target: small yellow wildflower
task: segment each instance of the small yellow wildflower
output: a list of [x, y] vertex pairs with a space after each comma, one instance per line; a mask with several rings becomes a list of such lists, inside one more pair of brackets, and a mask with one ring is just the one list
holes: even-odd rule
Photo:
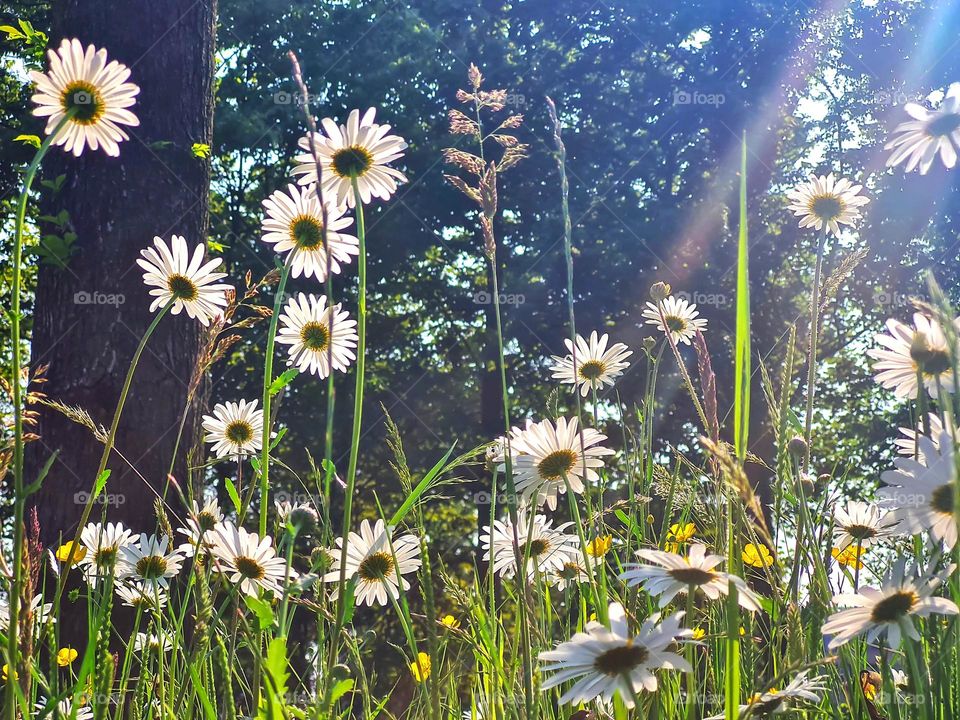
[[699, 627], [693, 628], [692, 640], [701, 640], [707, 635], [704, 629]]
[[587, 544], [586, 551], [588, 555], [599, 558], [605, 556], [610, 549], [612, 544], [612, 535], [602, 535], [592, 540]]
[[423, 683], [431, 674], [431, 661], [429, 655], [424, 652], [419, 652], [416, 660], [410, 664], [410, 669], [416, 683]]
[[57, 665], [60, 667], [68, 667], [78, 656], [78, 651], [71, 647], [65, 647], [58, 650], [56, 657]]
[[[8, 681], [10, 674], [9, 664], [3, 664], [1, 673], [3, 681]], [[18, 680], [19, 676], [17, 672], [13, 671], [12, 675], [14, 680]]]
[[859, 570], [863, 568], [862, 556], [867, 552], [867, 548], [851, 545], [842, 551], [837, 548], [832, 548], [832, 555], [839, 565], [852, 567]]
[[691, 540], [698, 531], [694, 523], [688, 523], [684, 524], [676, 523], [671, 525], [667, 535], [668, 539], [673, 540], [678, 543], [683, 543]]
[[752, 543], [748, 543], [744, 548], [742, 552], [742, 559], [744, 563], [752, 567], [761, 568], [769, 567], [774, 564], [774, 559], [769, 550], [763, 543], [756, 545]]
[[441, 623], [446, 627], [455, 629], [460, 627], [460, 622], [453, 615], [447, 614], [441, 619]]
[[55, 555], [57, 562], [66, 563], [69, 557], [71, 560], [71, 565], [75, 565], [85, 558], [87, 552], [86, 548], [77, 545], [75, 549], [73, 541], [69, 541], [62, 545], [56, 550]]

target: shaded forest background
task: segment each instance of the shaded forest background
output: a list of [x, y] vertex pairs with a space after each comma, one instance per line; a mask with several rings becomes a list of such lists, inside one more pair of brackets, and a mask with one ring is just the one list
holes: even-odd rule
[[[262, 199], [287, 183], [303, 121], [285, 52], [298, 52], [318, 115], [344, 118], [351, 108], [372, 106], [411, 145], [400, 164], [410, 179], [390, 202], [374, 205], [368, 217], [370, 299], [368, 383], [359, 498], [372, 513], [374, 491], [386, 507], [400, 491], [384, 441], [383, 408], [398, 422], [412, 468], [429, 468], [455, 441], [461, 451], [491, 440], [502, 423], [484, 407], [484, 386], [492, 370], [487, 277], [474, 209], [443, 177], [442, 149], [461, 140], [447, 133], [447, 114], [474, 61], [492, 86], [507, 89], [509, 110], [525, 115], [519, 138], [531, 147], [530, 157], [503, 178], [499, 232], [513, 422], [572, 402], [568, 393], [551, 396], [549, 355], [563, 353], [566, 311], [559, 185], [544, 97], [555, 99], [565, 123], [574, 228], [577, 325], [583, 335], [596, 328], [633, 348], [635, 365], [616, 386], [627, 416], [643, 391], [642, 312], [650, 283], [664, 280], [696, 302], [709, 323], [707, 338], [718, 374], [721, 414], [730, 407], [737, 177], [741, 136], [747, 137], [754, 345], [759, 361], [776, 377], [792, 324], [805, 344], [805, 306], [815, 248], [785, 209], [784, 192], [811, 172], [835, 172], [865, 183], [871, 200], [859, 231], [830, 244], [827, 273], [860, 247], [868, 252], [826, 315], [814, 454], [817, 469], [850, 486], [871, 487], [888, 463], [896, 427], [910, 422], [872, 383], [865, 351], [886, 318], [910, 315], [909, 297], [925, 295], [923, 276], [931, 268], [956, 302], [960, 297], [960, 175], [937, 166], [923, 179], [885, 170], [882, 142], [905, 116], [901, 105], [960, 80], [960, 2], [649, 2], [602, 0], [284, 2], [277, 0], [219, 0], [209, 248], [224, 258], [234, 279], [271, 270], [274, 252], [258, 240]], [[9, 218], [18, 172], [33, 150], [12, 138], [43, 129], [30, 115], [23, 65], [42, 61], [40, 46], [7, 40], [0, 86], [0, 210]], [[279, 417], [287, 430], [278, 452], [291, 471], [275, 470], [275, 488], [303, 493], [295, 478], [310, 475], [309, 453], [321, 458], [326, 384], [304, 376], [284, 398]], [[428, 519], [430, 537], [451, 570], [475, 552], [476, 494], [484, 479], [479, 469], [474, 482], [447, 486]], [[263, 324], [250, 331], [213, 373], [209, 402], [260, 396]], [[658, 434], [685, 451], [696, 434], [693, 412], [669, 372], [660, 386], [665, 408]], [[337, 466], [344, 466], [349, 440], [352, 376], [338, 378]], [[3, 3], [3, 18], [26, 18], [41, 32], [51, 25], [47, 3]], [[758, 369], [755, 388], [754, 452], [770, 460], [770, 441]], [[335, 280], [336, 297], [355, 307], [353, 266]], [[235, 469], [226, 462], [201, 471], [206, 485], [222, 494], [222, 478]], [[9, 307], [9, 267], [5, 261], [1, 301]], [[0, 254], [7, 258], [11, 223], [4, 222]], [[291, 290], [317, 290], [315, 280], [299, 279]], [[9, 367], [8, 334], [3, 319], [2, 358]], [[623, 434], [611, 420], [606, 433], [619, 445]]]

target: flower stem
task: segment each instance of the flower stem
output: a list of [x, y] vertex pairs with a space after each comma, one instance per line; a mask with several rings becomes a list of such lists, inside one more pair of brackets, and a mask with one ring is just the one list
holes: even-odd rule
[[806, 408], [805, 423], [805, 438], [807, 446], [803, 464], [803, 473], [808, 472], [812, 453], [812, 426], [816, 379], [816, 364], [819, 335], [819, 308], [820, 286], [822, 273], [826, 235], [826, 226], [818, 236], [816, 260], [813, 283], [811, 290], [810, 305], [808, 367]]
[[289, 253], [282, 269], [274, 300], [274, 305], [269, 328], [265, 353], [262, 404], [263, 418], [260, 478], [261, 495], [260, 500], [259, 534], [262, 539], [266, 534], [269, 487], [269, 471], [271, 427], [271, 386], [273, 382], [273, 359], [278, 320], [292, 261], [297, 249]]

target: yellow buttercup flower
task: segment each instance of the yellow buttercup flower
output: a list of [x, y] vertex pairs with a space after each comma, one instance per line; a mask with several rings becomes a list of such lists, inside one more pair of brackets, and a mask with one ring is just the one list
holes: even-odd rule
[[586, 551], [588, 555], [599, 558], [604, 556], [610, 549], [612, 544], [612, 535], [603, 535], [591, 540], [586, 547]]
[[[0, 672], [4, 681], [8, 681], [10, 674], [9, 664], [4, 664], [2, 667], [2, 672]], [[13, 671], [12, 675], [14, 680], [18, 680], [19, 676], [17, 672]]]
[[868, 548], [852, 545], [843, 550], [836, 548], [832, 548], [832, 555], [839, 565], [844, 566], [852, 567], [856, 569], [863, 569], [862, 557], [866, 552]]
[[699, 627], [693, 628], [692, 640], [701, 640], [707, 635], [704, 629]]
[[744, 563], [752, 567], [761, 568], [769, 567], [774, 564], [774, 559], [769, 550], [763, 543], [756, 545], [752, 543], [748, 543], [744, 548], [742, 552], [742, 559]]
[[694, 537], [697, 532], [697, 529], [694, 523], [688, 523], [684, 524], [676, 523], [671, 525], [667, 535], [668, 539], [673, 540], [678, 543], [683, 543], [688, 541]]
[[71, 647], [65, 647], [58, 650], [56, 657], [57, 665], [60, 667], [68, 667], [78, 656], [78, 651]]
[[431, 661], [429, 655], [423, 652], [419, 652], [416, 660], [410, 664], [410, 669], [415, 681], [420, 684], [427, 679], [431, 673]]
[[55, 555], [58, 562], [65, 563], [71, 558], [71, 565], [75, 565], [85, 558], [87, 552], [86, 548], [78, 545], [75, 546], [74, 541], [69, 541], [62, 545], [56, 550]]
[[460, 622], [452, 615], [449, 614], [444, 616], [441, 620], [441, 622], [444, 626], [455, 629], [460, 627]]

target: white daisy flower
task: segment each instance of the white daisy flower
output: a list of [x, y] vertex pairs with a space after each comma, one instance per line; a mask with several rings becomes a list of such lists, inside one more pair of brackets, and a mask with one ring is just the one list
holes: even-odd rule
[[598, 337], [597, 331], [593, 331], [589, 338], [589, 342], [579, 335], [576, 336], [576, 364], [574, 360], [574, 345], [569, 338], [565, 339], [565, 344], [570, 353], [564, 357], [552, 356], [554, 363], [552, 370], [553, 378], [567, 384], [579, 385], [581, 396], [586, 397], [592, 389], [600, 390], [605, 385], [613, 386], [615, 381], [630, 364], [625, 359], [633, 354], [624, 343], [616, 343], [607, 348], [608, 333]]
[[166, 633], [160, 633], [162, 634], [138, 632], [134, 639], [133, 648], [134, 652], [150, 652], [154, 653], [163, 652], [169, 652], [172, 648], [172, 642], [170, 636]]
[[581, 563], [571, 557], [565, 561], [560, 569], [553, 572], [548, 581], [555, 583], [558, 589], [563, 590], [568, 587], [574, 587], [588, 581], [589, 577], [585, 569]]
[[692, 587], [701, 591], [707, 598], [714, 600], [727, 595], [731, 582], [738, 590], [738, 603], [746, 609], [755, 612], [761, 609], [759, 598], [741, 578], [714, 569], [725, 560], [723, 556], [706, 554], [706, 545], [696, 543], [691, 546], [687, 556], [651, 549], [640, 549], [636, 555], [652, 564], [627, 563], [620, 577], [630, 587], [641, 585], [646, 592], [655, 597], [659, 596], [661, 608], [665, 607], [680, 593], [686, 594]]
[[202, 425], [207, 434], [203, 441], [213, 444], [211, 450], [219, 458], [228, 457], [233, 460], [240, 460], [243, 456], [257, 453], [262, 448], [263, 418], [263, 411], [257, 409], [258, 400], [235, 402], [217, 403], [213, 410], [213, 415], [203, 415]]
[[[52, 603], [43, 603], [42, 595], [39, 594], [34, 596], [30, 604], [30, 611], [33, 615], [35, 628], [39, 628], [49, 621], [55, 623], [57, 619], [56, 615], [51, 612], [53, 608]], [[10, 608], [7, 600], [0, 598], [0, 631], [5, 633], [9, 630], [10, 616]], [[20, 608], [21, 618], [24, 611], [22, 603]]]
[[892, 510], [891, 516], [899, 522], [898, 532], [912, 535], [928, 532], [934, 542], [944, 542], [950, 549], [957, 543], [958, 531], [955, 513], [955, 492], [957, 480], [953, 454], [953, 442], [949, 432], [943, 431], [937, 443], [925, 436], [919, 436], [919, 458], [899, 457], [894, 460], [895, 470], [885, 471], [881, 476], [881, 481], [892, 487], [883, 488], [877, 493]]
[[[603, 466], [602, 456], [613, 454], [614, 450], [598, 445], [606, 440], [606, 436], [591, 428], [584, 428], [581, 435], [577, 418], [568, 419], [561, 417], [554, 423], [548, 419], [538, 423], [528, 421], [525, 429], [513, 428], [510, 446], [513, 454], [512, 467], [517, 492], [521, 494], [524, 500], [535, 506], [546, 504], [552, 510], [556, 509], [558, 494], [566, 494], [567, 483], [574, 494], [582, 494], [585, 488], [584, 481], [595, 482], [600, 478], [596, 470]], [[505, 462], [499, 469], [505, 470]]]
[[[411, 585], [401, 576], [417, 571], [421, 565], [418, 537], [409, 533], [393, 539], [393, 528], [387, 528], [383, 520], [378, 520], [373, 525], [366, 519], [360, 523], [359, 532], [351, 531], [347, 539], [346, 572], [345, 576], [348, 580], [356, 576], [355, 599], [358, 605], [386, 605], [389, 597], [398, 599], [400, 585], [405, 592]], [[330, 571], [321, 579], [328, 583], [339, 583], [343, 542], [343, 538], [337, 538]], [[334, 587], [334, 596], [339, 592], [339, 587]]]
[[273, 244], [278, 253], [294, 252], [291, 269], [293, 278], [314, 276], [321, 282], [326, 280], [328, 260], [326, 252], [329, 248], [329, 262], [331, 271], [339, 275], [342, 263], [349, 263], [352, 255], [359, 255], [358, 240], [355, 236], [341, 232], [353, 224], [352, 217], [344, 217], [345, 207], [335, 205], [325, 199], [327, 207], [327, 226], [326, 249], [323, 242], [323, 212], [313, 184], [302, 191], [291, 184], [286, 192], [279, 190], [262, 202], [268, 214], [262, 224], [264, 242]]
[[34, 706], [35, 712], [32, 716], [37, 717], [45, 716], [51, 720], [91, 720], [94, 716], [93, 708], [87, 705], [81, 705], [74, 709], [73, 704], [73, 700], [69, 698], [65, 698], [56, 703], [55, 709], [48, 709], [48, 705], [49, 701], [37, 701]]
[[137, 608], [160, 610], [166, 606], [168, 597], [167, 592], [158, 586], [146, 587], [140, 582], [122, 582], [115, 585], [115, 591], [125, 606]]
[[186, 536], [187, 542], [180, 545], [180, 551], [187, 557], [192, 557], [201, 545], [208, 551], [211, 547], [208, 532], [213, 530], [223, 522], [224, 516], [215, 498], [206, 502], [202, 507], [194, 500], [185, 520], [185, 525], [176, 531]]
[[893, 389], [896, 397], [906, 399], [917, 398], [918, 374], [923, 378], [924, 385], [933, 398], [938, 396], [938, 385], [948, 392], [954, 391], [950, 348], [943, 330], [937, 321], [915, 312], [913, 328], [895, 319], [889, 319], [886, 324], [888, 334], [881, 333], [875, 334], [875, 341], [884, 347], [869, 350], [867, 354], [878, 361], [874, 364], [875, 378], [884, 388]]
[[[326, 296], [306, 295], [302, 293], [289, 299], [280, 318], [281, 328], [276, 338], [277, 343], [288, 345], [288, 365], [296, 365], [302, 373], [308, 371], [318, 375], [322, 379], [330, 375], [330, 365], [328, 355], [332, 355], [333, 368], [345, 372], [355, 357], [354, 349], [357, 345], [356, 321], [350, 318], [347, 312], [341, 309], [341, 303], [328, 308]], [[333, 330], [331, 339], [331, 315], [333, 319]]]
[[47, 117], [45, 134], [51, 134], [68, 111], [76, 111], [59, 132], [54, 142], [78, 157], [88, 145], [94, 151], [100, 148], [110, 156], [119, 156], [119, 142], [129, 138], [121, 126], [139, 126], [139, 120], [128, 108], [133, 106], [140, 87], [128, 81], [130, 69], [116, 61], [107, 62], [107, 51], [90, 45], [84, 50], [78, 39], [64, 39], [57, 51], [47, 50], [51, 68], [47, 74], [36, 71], [30, 72], [30, 78], [36, 85], [37, 92], [30, 99], [39, 106], [32, 111], [35, 116]]
[[215, 258], [204, 263], [204, 244], [197, 245], [191, 257], [183, 236], [172, 235], [170, 248], [160, 237], [154, 237], [154, 247], [141, 250], [141, 258], [136, 261], [144, 271], [144, 283], [152, 288], [149, 293], [154, 299], [149, 309], [152, 313], [172, 300], [171, 313], [175, 315], [185, 309], [189, 317], [197, 319], [202, 325], [207, 326], [211, 320], [221, 314], [227, 303], [226, 291], [231, 287], [216, 282], [227, 275], [213, 270], [221, 265], [222, 259]]
[[825, 636], [832, 636], [828, 646], [831, 651], [860, 635], [866, 634], [868, 642], [874, 642], [883, 632], [887, 633], [887, 645], [894, 650], [900, 646], [902, 632], [917, 642], [921, 639], [911, 620], [912, 616], [925, 617], [933, 613], [948, 615], [960, 614], [960, 608], [950, 599], [932, 596], [944, 579], [952, 573], [956, 566], [952, 564], [939, 573], [921, 576], [916, 568], [905, 572], [905, 559], [901, 559], [893, 567], [879, 590], [866, 586], [856, 594], [842, 594], [834, 597], [833, 602], [838, 605], [850, 607], [829, 616], [821, 629]]
[[509, 518], [494, 520], [492, 528], [486, 525], [481, 535], [481, 546], [484, 551], [483, 560], [492, 562], [492, 571], [504, 577], [513, 577], [517, 570], [517, 557], [526, 558], [526, 575], [529, 580], [534, 580], [538, 572], [548, 579], [560, 573], [568, 562], [578, 563], [581, 556], [577, 536], [564, 533], [573, 523], [566, 522], [553, 529], [552, 522], [543, 515], [534, 515], [531, 523], [527, 508], [521, 508], [517, 514], [517, 524], [515, 528]]
[[880, 540], [894, 535], [898, 521], [891, 513], [875, 504], [857, 501], [849, 501], [846, 506], [837, 508], [834, 515], [834, 546], [841, 551], [852, 545], [860, 545], [864, 550]]
[[[699, 317], [696, 304], [690, 303], [684, 298], [671, 295], [667, 297], [657, 305], [648, 301], [642, 315], [646, 320], [646, 324], [655, 326], [663, 332], [669, 334], [675, 343], [690, 344], [692, 338], [696, 336], [698, 330], [702, 332], [706, 329], [707, 320]], [[663, 314], [661, 318], [661, 309]]]
[[[739, 706], [740, 714], [750, 713], [750, 717], [764, 717], [768, 715], [779, 714], [787, 711], [798, 701], [804, 701], [813, 704], [819, 704], [821, 700], [821, 693], [826, 691], [825, 677], [807, 678], [809, 670], [805, 670], [793, 678], [788, 685], [781, 690], [770, 689], [765, 692], [755, 694], [749, 698], [747, 703]], [[723, 720], [725, 715], [721, 713], [703, 720]]]
[[800, 218], [799, 228], [812, 227], [819, 231], [825, 226], [835, 235], [840, 235], [840, 224], [853, 226], [861, 217], [860, 207], [870, 202], [868, 198], [858, 194], [863, 186], [854, 184], [844, 178], [836, 179], [832, 173], [826, 176], [810, 176], [809, 180], [787, 193], [787, 197], [793, 202], [787, 208]]
[[91, 586], [95, 586], [99, 580], [115, 574], [121, 549], [135, 542], [132, 531], [126, 528], [120, 523], [108, 523], [104, 525], [94, 522], [86, 525], [82, 530], [80, 536], [80, 544], [86, 551], [83, 557], [78, 563], [84, 570], [85, 577]]
[[118, 576], [122, 581], [142, 583], [146, 592], [154, 592], [157, 588], [166, 589], [170, 579], [179, 573], [184, 558], [179, 550], [173, 549], [171, 539], [167, 535], [159, 536], [141, 533], [138, 541], [126, 545], [120, 549], [117, 571]]
[[617, 693], [628, 708], [634, 708], [634, 695], [642, 690], [653, 692], [657, 690], [658, 684], [654, 671], [658, 669], [675, 669], [692, 673], [692, 669], [684, 658], [668, 649], [680, 640], [689, 637], [693, 632], [679, 627], [683, 612], [666, 618], [658, 625], [657, 616], [644, 620], [637, 635], [630, 635], [624, 609], [619, 603], [609, 605], [609, 628], [597, 622], [588, 622], [585, 632], [576, 633], [569, 641], [562, 642], [553, 650], [540, 653], [539, 659], [545, 663], [541, 668], [542, 673], [555, 673], [543, 682], [542, 689], [546, 690], [575, 679], [575, 683], [560, 697], [560, 704], [580, 704], [599, 698], [609, 703]]
[[955, 166], [960, 145], [960, 83], [952, 83], [937, 110], [931, 111], [915, 103], [907, 103], [903, 108], [913, 119], [897, 126], [893, 132], [894, 136], [884, 147], [894, 151], [885, 163], [889, 168], [906, 161], [905, 169], [908, 173], [919, 167], [921, 175], [926, 174], [932, 165], [938, 153], [944, 166], [950, 170]]
[[[918, 455], [917, 438], [924, 433], [923, 422], [919, 421], [915, 429], [903, 427], [899, 428], [900, 434], [905, 436], [894, 440], [899, 454], [913, 457]], [[943, 421], [937, 413], [931, 412], [928, 415], [930, 430], [930, 438], [936, 447], [939, 447], [939, 439], [944, 430]], [[960, 442], [960, 431], [953, 429], [954, 440]]]
[[291, 582], [297, 578], [298, 574], [292, 567], [288, 569], [285, 559], [277, 556], [271, 537], [267, 536], [262, 539], [256, 534], [228, 522], [219, 524], [206, 534], [218, 570], [232, 582], [238, 585], [239, 592], [252, 596], [258, 595], [261, 588], [277, 594], [282, 593], [284, 583], [288, 578]]
[[279, 523], [283, 525], [289, 524], [295, 527], [299, 531], [306, 532], [310, 532], [315, 529], [319, 521], [319, 516], [316, 510], [308, 503], [293, 503], [288, 500], [276, 500], [275, 505]]
[[[388, 134], [392, 127], [374, 123], [376, 109], [370, 108], [361, 117], [358, 109], [351, 110], [346, 124], [338, 126], [332, 119], [324, 118], [321, 122], [323, 132], [314, 133], [315, 148], [321, 163], [324, 198], [341, 205], [356, 206], [351, 181], [356, 178], [361, 201], [368, 205], [374, 196], [386, 201], [396, 190], [397, 184], [406, 181], [406, 176], [387, 164], [402, 156], [407, 144], [400, 136]], [[292, 172], [300, 185], [310, 185], [317, 182], [316, 164], [311, 154], [309, 137], [302, 137], [298, 146], [306, 152], [295, 157], [297, 165]]]

